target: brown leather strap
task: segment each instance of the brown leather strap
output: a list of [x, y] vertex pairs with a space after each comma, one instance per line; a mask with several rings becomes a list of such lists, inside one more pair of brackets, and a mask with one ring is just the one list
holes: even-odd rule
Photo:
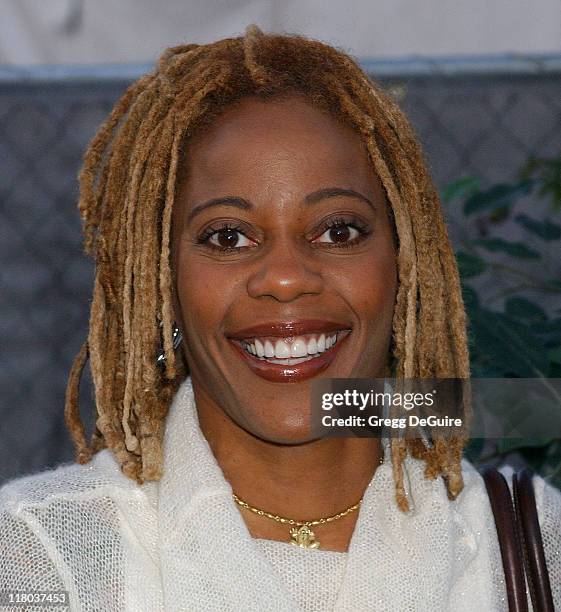
[[510, 612], [527, 612], [528, 610], [522, 551], [517, 528], [515, 511], [507, 481], [499, 471], [490, 466], [483, 466], [479, 470], [484, 480], [488, 494], [495, 521], [505, 577], [507, 597]]
[[524, 563], [534, 612], [554, 612], [553, 597], [544, 552], [536, 505], [532, 479], [533, 475], [531, 470], [524, 468], [513, 475], [513, 488], [515, 509], [518, 521], [519, 534], [524, 554]]

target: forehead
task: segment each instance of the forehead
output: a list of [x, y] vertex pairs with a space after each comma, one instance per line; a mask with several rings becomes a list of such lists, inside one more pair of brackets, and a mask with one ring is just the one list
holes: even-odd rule
[[246, 98], [229, 108], [187, 144], [183, 164], [192, 189], [200, 188], [202, 182], [214, 184], [233, 180], [236, 176], [257, 178], [264, 174], [284, 173], [291, 180], [300, 183], [313, 182], [326, 175], [347, 183], [375, 179], [364, 142], [353, 128], [321, 109], [317, 108], [300, 95], [265, 101], [255, 98]]

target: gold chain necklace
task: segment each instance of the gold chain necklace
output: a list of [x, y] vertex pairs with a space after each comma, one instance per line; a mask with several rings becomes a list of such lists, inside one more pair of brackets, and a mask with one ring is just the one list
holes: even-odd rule
[[[320, 543], [315, 534], [310, 527], [329, 523], [339, 519], [353, 512], [359, 508], [363, 500], [363, 497], [355, 504], [340, 512], [334, 515], [313, 520], [301, 521], [276, 515], [252, 506], [234, 494], [232, 494], [234, 501], [240, 506], [247, 509], [256, 514], [273, 520], [282, 524], [287, 524], [293, 526], [289, 531], [291, 538], [289, 543], [303, 548], [316, 549], [320, 547]], [[383, 456], [378, 463], [383, 464]]]

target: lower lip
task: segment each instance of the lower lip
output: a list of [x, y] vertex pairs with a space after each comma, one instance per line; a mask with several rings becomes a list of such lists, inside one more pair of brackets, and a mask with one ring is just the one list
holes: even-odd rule
[[309, 379], [315, 376], [326, 369], [334, 360], [343, 344], [350, 335], [350, 332], [342, 338], [332, 347], [313, 359], [297, 364], [290, 365], [284, 364], [274, 364], [254, 357], [246, 351], [238, 344], [230, 340], [229, 343], [237, 352], [247, 364], [254, 373], [264, 379], [273, 382], [283, 382], [287, 383], [298, 382]]

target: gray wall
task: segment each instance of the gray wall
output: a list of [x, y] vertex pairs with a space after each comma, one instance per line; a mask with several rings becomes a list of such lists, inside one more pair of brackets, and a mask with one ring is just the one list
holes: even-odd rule
[[32, 64], [122, 62], [152, 61], [165, 47], [185, 42], [203, 43], [242, 33], [248, 24], [253, 23], [268, 31], [302, 33], [341, 47], [360, 57], [401, 57], [407, 55], [445, 56], [449, 55], [478, 54], [561, 52], [561, 12], [558, 0], [229, 0], [28, 0], [0, 0], [0, 63], [17, 65]]

